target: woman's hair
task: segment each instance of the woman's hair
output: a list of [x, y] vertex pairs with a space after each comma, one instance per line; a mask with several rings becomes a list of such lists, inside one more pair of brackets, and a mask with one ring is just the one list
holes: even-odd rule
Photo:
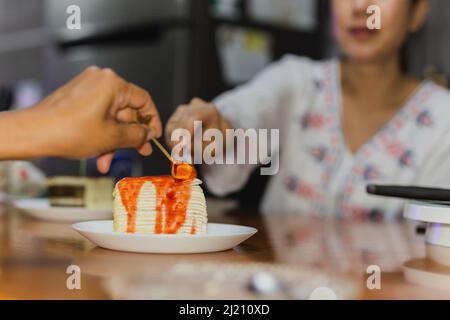
[[[403, 72], [408, 72], [409, 70], [408, 60], [409, 60], [408, 54], [408, 50], [409, 44], [414, 36], [414, 34], [411, 34], [407, 36], [407, 38], [400, 51], [401, 67]], [[418, 4], [419, 0], [411, 0], [412, 8], [413, 9]]]

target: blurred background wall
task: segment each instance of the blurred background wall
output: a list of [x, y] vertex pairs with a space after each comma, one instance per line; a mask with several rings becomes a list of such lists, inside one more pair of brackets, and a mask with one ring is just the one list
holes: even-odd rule
[[[0, 100], [3, 92], [9, 91], [14, 95], [9, 107], [16, 108], [29, 106], [58, 87], [91, 64], [114, 68], [124, 78], [150, 90], [165, 122], [178, 104], [185, 103], [195, 96], [210, 100], [220, 93], [248, 80], [266, 65], [287, 53], [303, 55], [317, 60], [338, 53], [332, 39], [329, 4], [327, 0], [0, 0]], [[450, 58], [446, 58], [449, 44], [450, 2], [446, 0], [430, 0], [432, 7], [431, 17], [424, 31], [414, 37], [409, 50], [409, 69], [419, 76], [440, 74], [443, 80], [450, 74]], [[131, 174], [168, 174], [169, 167], [165, 159], [157, 152], [149, 158], [143, 159], [130, 150], [117, 154], [111, 175], [118, 177]], [[44, 159], [37, 162], [49, 174], [77, 174], [79, 166], [78, 162], [55, 159]], [[266, 178], [254, 175], [244, 191], [234, 196], [245, 201], [250, 206], [257, 202], [265, 186]], [[66, 26], [67, 6], [77, 4], [81, 10], [82, 30], [68, 30]], [[95, 175], [95, 167], [91, 159], [90, 174]]]

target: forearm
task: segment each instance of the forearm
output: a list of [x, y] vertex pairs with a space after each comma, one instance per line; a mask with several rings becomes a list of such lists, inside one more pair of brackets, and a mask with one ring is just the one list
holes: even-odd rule
[[232, 126], [231, 122], [218, 111], [219, 115], [218, 125], [218, 129], [222, 132], [224, 138], [225, 137], [226, 139], [226, 133], [228, 129], [236, 129]]
[[4, 112], [0, 112], [0, 160], [8, 160], [29, 159], [53, 154], [46, 143], [46, 134], [45, 129], [46, 125], [41, 122], [37, 114], [30, 109], [24, 109], [26, 110]]
[[[255, 165], [237, 165], [236, 157], [239, 152], [245, 154], [248, 150], [238, 150], [236, 142], [237, 140], [235, 134], [227, 134], [227, 130], [241, 129], [233, 126], [231, 121], [226, 118], [218, 111], [219, 117], [217, 129], [221, 130], [223, 137], [223, 146], [222, 157], [223, 164], [218, 164], [214, 163], [210, 164], [204, 163], [201, 165], [202, 177], [209, 191], [218, 196], [224, 196], [241, 189], [245, 184], [251, 172], [255, 167]], [[233, 149], [231, 153], [226, 152], [231, 148]]]

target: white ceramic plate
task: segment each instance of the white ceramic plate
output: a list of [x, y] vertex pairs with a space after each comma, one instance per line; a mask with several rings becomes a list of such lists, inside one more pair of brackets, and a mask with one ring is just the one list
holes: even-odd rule
[[202, 253], [222, 251], [230, 249], [236, 246], [246, 240], [257, 232], [256, 228], [234, 225], [209, 223], [207, 227], [207, 235], [168, 235], [164, 234], [160, 235], [146, 234], [125, 234], [113, 232], [113, 220], [107, 220], [105, 221], [92, 221], [77, 223], [72, 226], [78, 232], [100, 247], [113, 250], [143, 253], [165, 253], [169, 254]]
[[14, 205], [18, 208], [25, 211], [29, 215], [37, 219], [51, 221], [70, 222], [74, 222], [94, 220], [103, 220], [113, 218], [112, 209], [90, 209], [78, 207], [51, 207], [49, 203], [48, 199], [22, 199], [14, 202]]

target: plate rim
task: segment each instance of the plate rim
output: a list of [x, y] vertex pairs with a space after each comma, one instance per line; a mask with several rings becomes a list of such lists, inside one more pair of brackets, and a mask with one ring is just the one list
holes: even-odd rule
[[242, 232], [230, 234], [197, 234], [193, 235], [189, 234], [148, 234], [126, 233], [104, 232], [83, 230], [78, 227], [78, 225], [83, 224], [88, 224], [96, 222], [106, 222], [113, 223], [113, 220], [93, 220], [89, 221], [83, 221], [74, 223], [71, 225], [72, 229], [82, 234], [87, 232], [92, 234], [101, 235], [105, 235], [122, 236], [134, 238], [167, 238], [171, 239], [180, 238], [209, 238], [213, 237], [236, 236], [241, 236], [248, 235], [252, 236], [258, 232], [258, 229], [252, 227], [240, 225], [221, 223], [207, 223], [207, 225], [218, 225], [235, 226], [239, 227], [248, 228], [250, 232]]
[[[68, 206], [52, 207], [49, 202], [49, 198], [23, 198], [25, 199], [20, 199], [13, 202], [14, 208], [24, 211], [28, 213], [40, 212], [44, 212], [48, 213], [56, 211], [60, 212], [63, 211], [79, 214], [85, 215], [94, 212], [97, 214], [106, 214], [107, 212], [113, 214], [113, 208], [105, 209], [95, 208], [97, 209], [89, 209], [84, 207], [72, 206]], [[38, 202], [46, 205], [41, 207], [36, 207], [24, 205], [24, 203], [33, 202]]]
[[24, 204], [28, 203], [32, 203], [33, 202], [43, 204], [48, 204], [48, 207], [50, 207], [49, 204], [49, 199], [44, 197], [45, 198], [24, 198], [16, 199], [13, 201], [10, 202], [16, 207], [21, 209], [24, 208], [28, 208], [27, 205]]

